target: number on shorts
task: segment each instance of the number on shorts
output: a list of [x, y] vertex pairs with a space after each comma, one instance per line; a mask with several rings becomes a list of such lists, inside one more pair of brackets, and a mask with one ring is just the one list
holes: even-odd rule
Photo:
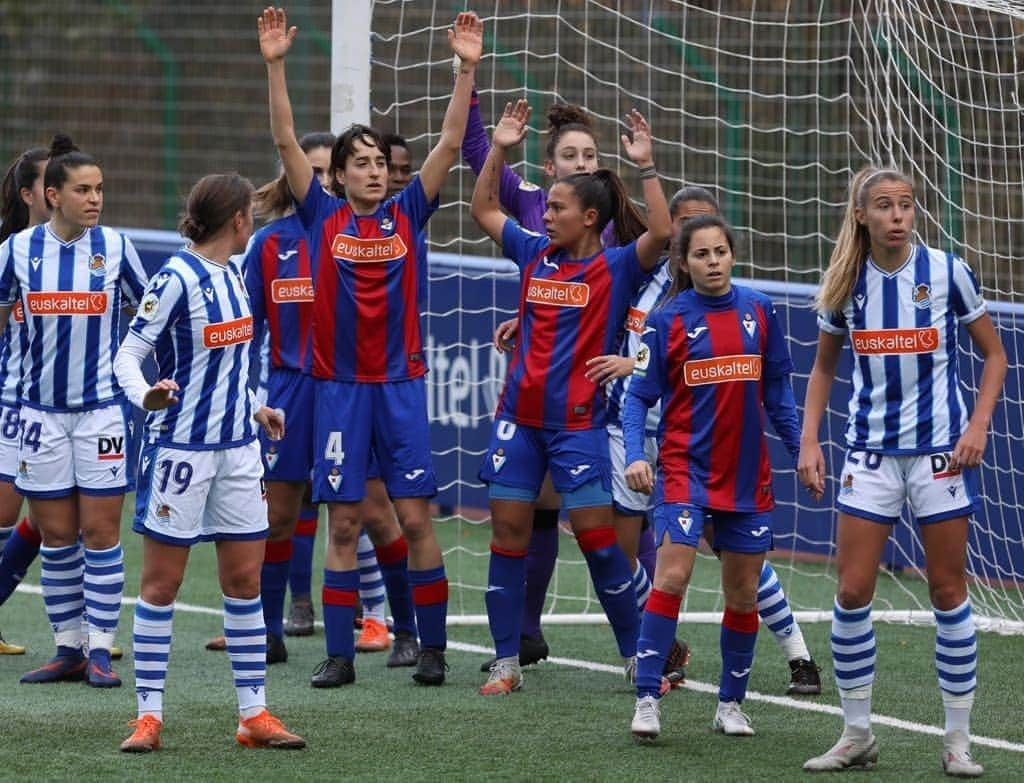
[[38, 451], [41, 444], [41, 422], [33, 422], [28, 424], [24, 421], [20, 421], [21, 437], [21, 444], [22, 448], [28, 447], [34, 452]]
[[862, 453], [864, 456], [863, 463], [865, 468], [869, 470], [877, 470], [880, 466], [882, 459], [882, 454], [870, 452], [857, 452], [851, 451], [848, 458], [850, 463], [858, 466], [860, 462], [856, 455]]
[[329, 433], [325, 449], [324, 456], [326, 460], [332, 461], [334, 465], [339, 465], [343, 464], [345, 456], [342, 446], [342, 433], [339, 431], [333, 431]]
[[499, 420], [497, 424], [496, 433], [497, 439], [504, 441], [512, 440], [515, 434], [517, 428], [516, 423], [506, 420]]
[[169, 459], [161, 461], [156, 468], [160, 472], [159, 481], [159, 492], [166, 492], [171, 481], [175, 484], [174, 493], [180, 495], [186, 491], [193, 475], [193, 468], [189, 462], [183, 461], [176, 463]]
[[2, 415], [2, 424], [0, 424], [0, 435], [6, 440], [14, 440], [18, 438], [20, 433], [20, 416], [18, 407], [11, 407], [13, 408], [0, 409], [4, 411]]

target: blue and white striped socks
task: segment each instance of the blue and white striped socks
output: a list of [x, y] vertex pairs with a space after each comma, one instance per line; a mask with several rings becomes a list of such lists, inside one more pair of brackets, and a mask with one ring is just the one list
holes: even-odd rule
[[148, 714], [162, 721], [163, 698], [170, 651], [174, 605], [160, 606], [150, 604], [140, 598], [134, 609], [133, 648], [138, 717]]
[[875, 670], [876, 652], [876, 643], [871, 620], [871, 604], [860, 608], [847, 610], [834, 603], [831, 642], [837, 688], [839, 689], [845, 725], [866, 731], [870, 729], [871, 696]]
[[977, 642], [971, 604], [969, 599], [956, 608], [945, 611], [933, 608], [937, 626], [935, 646], [935, 659], [939, 685], [944, 705], [946, 722], [945, 729], [947, 733], [959, 730], [969, 735], [970, 716], [977, 684]]

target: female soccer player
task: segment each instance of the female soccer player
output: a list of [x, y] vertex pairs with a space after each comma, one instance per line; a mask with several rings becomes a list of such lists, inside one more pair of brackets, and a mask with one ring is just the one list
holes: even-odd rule
[[[874, 764], [880, 752], [869, 722], [876, 650], [870, 613], [882, 551], [905, 503], [909, 503], [923, 542], [930, 595], [937, 626], [935, 661], [945, 712], [943, 768], [951, 776], [976, 777], [984, 771], [969, 752], [969, 723], [976, 682], [975, 626], [965, 580], [968, 523], [977, 489], [975, 468], [981, 464], [989, 424], [1005, 375], [1008, 361], [972, 272], [962, 259], [916, 242], [912, 231], [916, 209], [913, 182], [894, 169], [864, 168], [854, 178], [841, 230], [817, 297], [819, 341], [806, 395], [799, 465], [800, 481], [819, 499], [825, 490], [825, 461], [817, 436], [845, 338], [849, 332], [854, 356], [846, 440], [848, 445], [837, 502], [837, 587], [831, 635], [835, 672], [844, 718], [844, 730], [838, 742], [824, 754], [806, 761], [804, 770], [823, 771]], [[956, 363], [959, 326], [963, 324], [984, 361], [978, 395], [970, 417], [963, 397]]]
[[[630, 300], [658, 259], [672, 225], [653, 163], [649, 125], [635, 109], [627, 117], [633, 139], [622, 137], [628, 157], [641, 168], [649, 220], [647, 231], [614, 172], [577, 173], [558, 180], [548, 193], [545, 238], [522, 228], [501, 210], [498, 190], [507, 148], [519, 143], [525, 134], [529, 108], [525, 100], [509, 105], [495, 129], [491, 149], [473, 194], [471, 213], [481, 227], [522, 270], [518, 341], [511, 360], [481, 478], [488, 483], [493, 532], [486, 602], [497, 655], [481, 695], [506, 694], [522, 686], [519, 651], [526, 549], [530, 538], [535, 501], [548, 468], [562, 498], [629, 672], [635, 655], [638, 618], [629, 564], [616, 541], [611, 512], [610, 475], [603, 389], [586, 377], [586, 360], [613, 349]], [[600, 235], [614, 217], [620, 248], [606, 248]]]
[[[267, 406], [257, 408], [248, 386], [253, 320], [240, 269], [229, 258], [244, 251], [253, 227], [251, 184], [236, 174], [204, 176], [190, 191], [180, 229], [190, 245], [167, 260], [147, 290], [115, 361], [116, 374], [131, 402], [148, 412], [139, 466], [139, 484], [133, 530], [144, 535], [140, 592], [134, 615], [134, 649], [138, 714], [133, 734], [120, 745], [123, 752], [148, 752], [159, 748], [163, 716], [163, 697], [170, 647], [174, 603], [192, 545], [202, 540], [215, 540], [223, 600], [224, 628], [239, 707], [238, 742], [249, 747], [302, 748], [306, 742], [286, 729], [266, 708], [265, 682], [267, 637], [260, 597], [260, 573], [268, 528], [266, 503], [262, 491], [262, 469], [255, 423], [277, 440], [284, 434], [284, 419]], [[150, 387], [142, 375], [141, 364], [155, 349], [160, 379]]]
[[359, 527], [358, 506], [364, 495], [372, 447], [404, 533], [393, 553], [397, 562], [407, 557], [421, 647], [414, 681], [435, 686], [444, 683], [448, 587], [439, 547], [429, 515], [428, 499], [437, 491], [431, 459], [424, 376], [426, 372], [417, 304], [419, 268], [426, 261], [417, 254], [417, 236], [435, 209], [441, 185], [459, 154], [475, 69], [482, 53], [482, 24], [474, 13], [460, 13], [447, 37], [461, 63], [438, 142], [411, 183], [394, 198], [387, 199], [387, 157], [383, 140], [373, 129], [357, 124], [341, 135], [331, 154], [332, 183], [344, 189], [345, 199], [335, 198], [314, 186], [312, 170], [295, 137], [283, 62], [296, 30], [287, 26], [284, 10], [267, 8], [259, 20], [260, 45], [267, 67], [270, 89], [271, 127], [300, 218], [316, 245], [314, 290], [312, 374], [320, 380], [316, 394], [314, 500], [328, 503], [330, 538], [325, 577], [325, 618], [330, 611], [339, 634], [328, 638], [328, 668], [322, 674], [332, 681], [351, 682], [354, 648], [351, 631], [358, 580], [356, 548]]
[[[40, 538], [37, 527], [26, 517], [17, 523], [23, 500], [15, 486], [20, 435], [18, 389], [20, 380], [23, 332], [21, 326], [23, 315], [19, 313], [6, 327], [0, 340], [0, 551], [0, 606], [4, 603], [20, 582], [39, 550]], [[20, 155], [10, 167], [5, 175], [0, 193], [0, 243], [25, 228], [46, 222], [51, 214], [43, 190], [44, 173], [49, 154], [47, 149], [39, 147], [30, 149]], [[26, 648], [5, 641], [0, 634], [0, 654], [23, 654]], [[0, 245], [0, 265], [5, 264], [10, 245]]]
[[[44, 601], [58, 648], [53, 660], [21, 677], [31, 683], [86, 679], [94, 687], [117, 687], [121, 681], [110, 669], [110, 650], [118, 624], [124, 575], [119, 529], [124, 494], [131, 484], [125, 462], [129, 432], [123, 394], [112, 372], [122, 308], [136, 306], [146, 284], [146, 274], [129, 239], [98, 224], [103, 203], [103, 174], [93, 158], [77, 150], [67, 136], [58, 135], [53, 139], [44, 176], [45, 197], [52, 207], [51, 220], [13, 235], [0, 279], [0, 329], [6, 326], [13, 305], [19, 301], [24, 313], [25, 351], [22, 366], [19, 463], [15, 486], [29, 501], [30, 515], [42, 533], [42, 585]], [[83, 611], [87, 620], [88, 666], [83, 650]]]
[[[765, 553], [772, 545], [771, 510], [774, 504], [764, 426], [765, 412], [795, 460], [797, 455], [799, 426], [789, 376], [793, 368], [770, 298], [730, 281], [735, 258], [732, 233], [720, 216], [700, 215], [684, 223], [675, 242], [679, 265], [665, 304], [647, 317], [643, 349], [639, 353], [623, 412], [627, 483], [634, 492], [654, 493], [656, 535], [659, 545], [654, 584], [643, 618], [638, 647], [637, 698], [631, 729], [635, 738], [652, 739], [660, 734], [659, 676], [675, 630], [681, 600], [689, 582], [705, 518], [714, 522], [714, 548], [720, 552], [725, 609], [720, 636], [722, 671], [714, 728], [731, 735], [753, 735], [747, 716], [740, 710], [753, 660], [758, 623], [757, 588]], [[649, 407], [661, 400], [659, 464], [656, 483], [644, 449], [645, 423]]]

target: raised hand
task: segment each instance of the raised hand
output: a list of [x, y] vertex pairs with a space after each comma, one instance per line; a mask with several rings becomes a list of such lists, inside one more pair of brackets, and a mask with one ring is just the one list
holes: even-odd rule
[[518, 99], [515, 104], [507, 103], [502, 115], [494, 129], [492, 143], [496, 146], [507, 149], [516, 145], [521, 142], [527, 132], [527, 121], [531, 112], [530, 104], [524, 99]]
[[265, 61], [273, 62], [284, 58], [291, 46], [297, 31], [297, 27], [288, 28], [286, 14], [283, 8], [275, 8], [271, 6], [266, 8], [258, 18], [258, 29], [260, 49]]
[[448, 31], [449, 44], [454, 54], [460, 59], [462, 64], [468, 66], [475, 66], [482, 57], [483, 43], [483, 23], [474, 12], [459, 13], [452, 27]]
[[621, 140], [626, 153], [630, 160], [639, 167], [645, 167], [653, 164], [653, 147], [650, 126], [648, 122], [640, 112], [634, 108], [624, 117], [630, 133], [621, 135]]

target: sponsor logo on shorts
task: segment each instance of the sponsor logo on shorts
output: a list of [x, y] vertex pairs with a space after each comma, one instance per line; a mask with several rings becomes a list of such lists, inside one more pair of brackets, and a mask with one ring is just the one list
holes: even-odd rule
[[526, 300], [534, 304], [543, 304], [579, 308], [585, 307], [589, 302], [590, 286], [585, 283], [561, 281], [532, 277], [529, 282], [526, 294]]
[[405, 256], [407, 252], [407, 248], [400, 235], [395, 234], [387, 237], [373, 238], [354, 237], [338, 233], [334, 238], [331, 245], [331, 252], [333, 257], [355, 263], [377, 263], [397, 260]]
[[124, 436], [100, 436], [97, 441], [97, 460], [108, 461], [113, 460], [117, 461], [125, 459], [124, 448]]
[[770, 527], [763, 525], [755, 529], [749, 531], [752, 536], [756, 538], [760, 538], [770, 531]]
[[404, 474], [405, 479], [411, 481], [415, 480], [425, 473], [425, 469], [415, 469]]
[[274, 303], [289, 303], [310, 302], [314, 301], [314, 294], [313, 281], [311, 277], [302, 277], [287, 279], [274, 279], [271, 284], [271, 298]]
[[104, 292], [54, 291], [45, 291], [41, 292], [29, 292], [26, 296], [28, 311], [32, 316], [95, 316], [102, 315], [106, 312], [108, 303], [108, 295]]
[[939, 348], [939, 330], [934, 327], [921, 327], [923, 328], [866, 330], [853, 330], [851, 336], [854, 352], [863, 355], [881, 355], [931, 353]]
[[933, 480], [940, 480], [955, 477], [961, 474], [959, 467], [955, 468], [951, 466], [952, 461], [952, 457], [951, 453], [940, 453], [930, 455], [929, 459]]
[[630, 307], [627, 313], [625, 328], [629, 331], [641, 335], [644, 333], [644, 329], [647, 313], [644, 311], [634, 307]]
[[250, 341], [253, 336], [253, 321], [251, 316], [247, 316], [233, 320], [205, 325], [202, 333], [204, 346], [209, 349], [223, 348], [231, 345]]
[[759, 381], [762, 374], [762, 359], [760, 355], [742, 354], [685, 361], [683, 368], [686, 385], [693, 386], [738, 381]]

